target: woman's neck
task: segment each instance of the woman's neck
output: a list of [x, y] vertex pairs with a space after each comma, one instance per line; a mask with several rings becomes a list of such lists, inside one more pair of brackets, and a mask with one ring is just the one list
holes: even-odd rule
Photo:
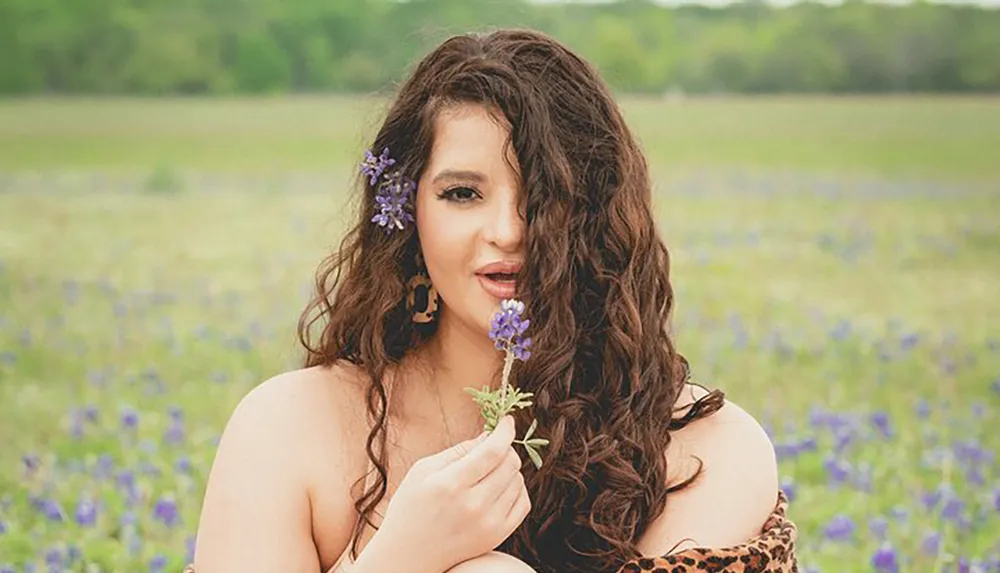
[[504, 355], [493, 347], [493, 343], [483, 330], [474, 331], [442, 312], [438, 330], [425, 346], [416, 352], [414, 358], [419, 370], [418, 378], [425, 382], [420, 387], [425, 387], [435, 400], [440, 396], [440, 409], [447, 417], [455, 442], [473, 437], [481, 431], [482, 421], [479, 408], [465, 388], [481, 388], [485, 385], [495, 388], [499, 387]]

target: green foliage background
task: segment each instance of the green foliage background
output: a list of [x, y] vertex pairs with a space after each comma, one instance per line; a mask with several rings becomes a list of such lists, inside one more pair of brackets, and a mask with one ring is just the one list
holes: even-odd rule
[[367, 92], [380, 90], [403, 75], [416, 57], [450, 34], [503, 26], [526, 26], [549, 32], [594, 62], [617, 90], [636, 93], [689, 92], [985, 92], [1000, 88], [1000, 10], [969, 6], [936, 5], [922, 2], [899, 6], [850, 1], [835, 7], [811, 2], [778, 9], [754, 0], [719, 8], [696, 6], [669, 8], [644, 0], [625, 0], [603, 3], [533, 3], [516, 0], [296, 0], [0, 0], [0, 94], [74, 93], [103, 94], [213, 94], [328, 91]]

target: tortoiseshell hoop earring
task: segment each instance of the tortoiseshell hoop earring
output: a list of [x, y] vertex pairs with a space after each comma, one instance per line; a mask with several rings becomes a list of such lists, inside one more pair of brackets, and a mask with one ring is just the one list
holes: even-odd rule
[[411, 313], [412, 322], [419, 324], [428, 324], [437, 320], [440, 311], [441, 299], [429, 276], [421, 253], [417, 253], [415, 260], [417, 271], [408, 281], [407, 300], [407, 307]]

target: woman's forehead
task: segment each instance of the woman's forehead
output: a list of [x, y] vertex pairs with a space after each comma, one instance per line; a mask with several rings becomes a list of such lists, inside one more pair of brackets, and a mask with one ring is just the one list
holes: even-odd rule
[[449, 172], [478, 172], [488, 177], [494, 177], [504, 171], [511, 175], [515, 174], [505, 160], [505, 152], [510, 163], [516, 166], [516, 156], [509, 142], [510, 131], [503, 117], [493, 113], [484, 105], [463, 103], [449, 106], [441, 110], [435, 119], [434, 140], [426, 174], [433, 180]]

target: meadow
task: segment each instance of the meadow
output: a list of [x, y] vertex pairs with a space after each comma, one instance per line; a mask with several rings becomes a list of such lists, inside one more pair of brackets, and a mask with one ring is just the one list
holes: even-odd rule
[[[802, 571], [1000, 571], [1000, 153], [1000, 106], [995, 98], [735, 98], [664, 100], [622, 98], [624, 107], [651, 160], [659, 227], [672, 252], [677, 344], [701, 384], [719, 388], [760, 420], [773, 438], [798, 535]], [[0, 572], [177, 572], [191, 558], [202, 494], [219, 434], [237, 401], [253, 386], [299, 362], [293, 331], [319, 259], [335, 245], [351, 212], [350, 178], [384, 106], [380, 100], [309, 97], [281, 99], [37, 99], [0, 101]]]

